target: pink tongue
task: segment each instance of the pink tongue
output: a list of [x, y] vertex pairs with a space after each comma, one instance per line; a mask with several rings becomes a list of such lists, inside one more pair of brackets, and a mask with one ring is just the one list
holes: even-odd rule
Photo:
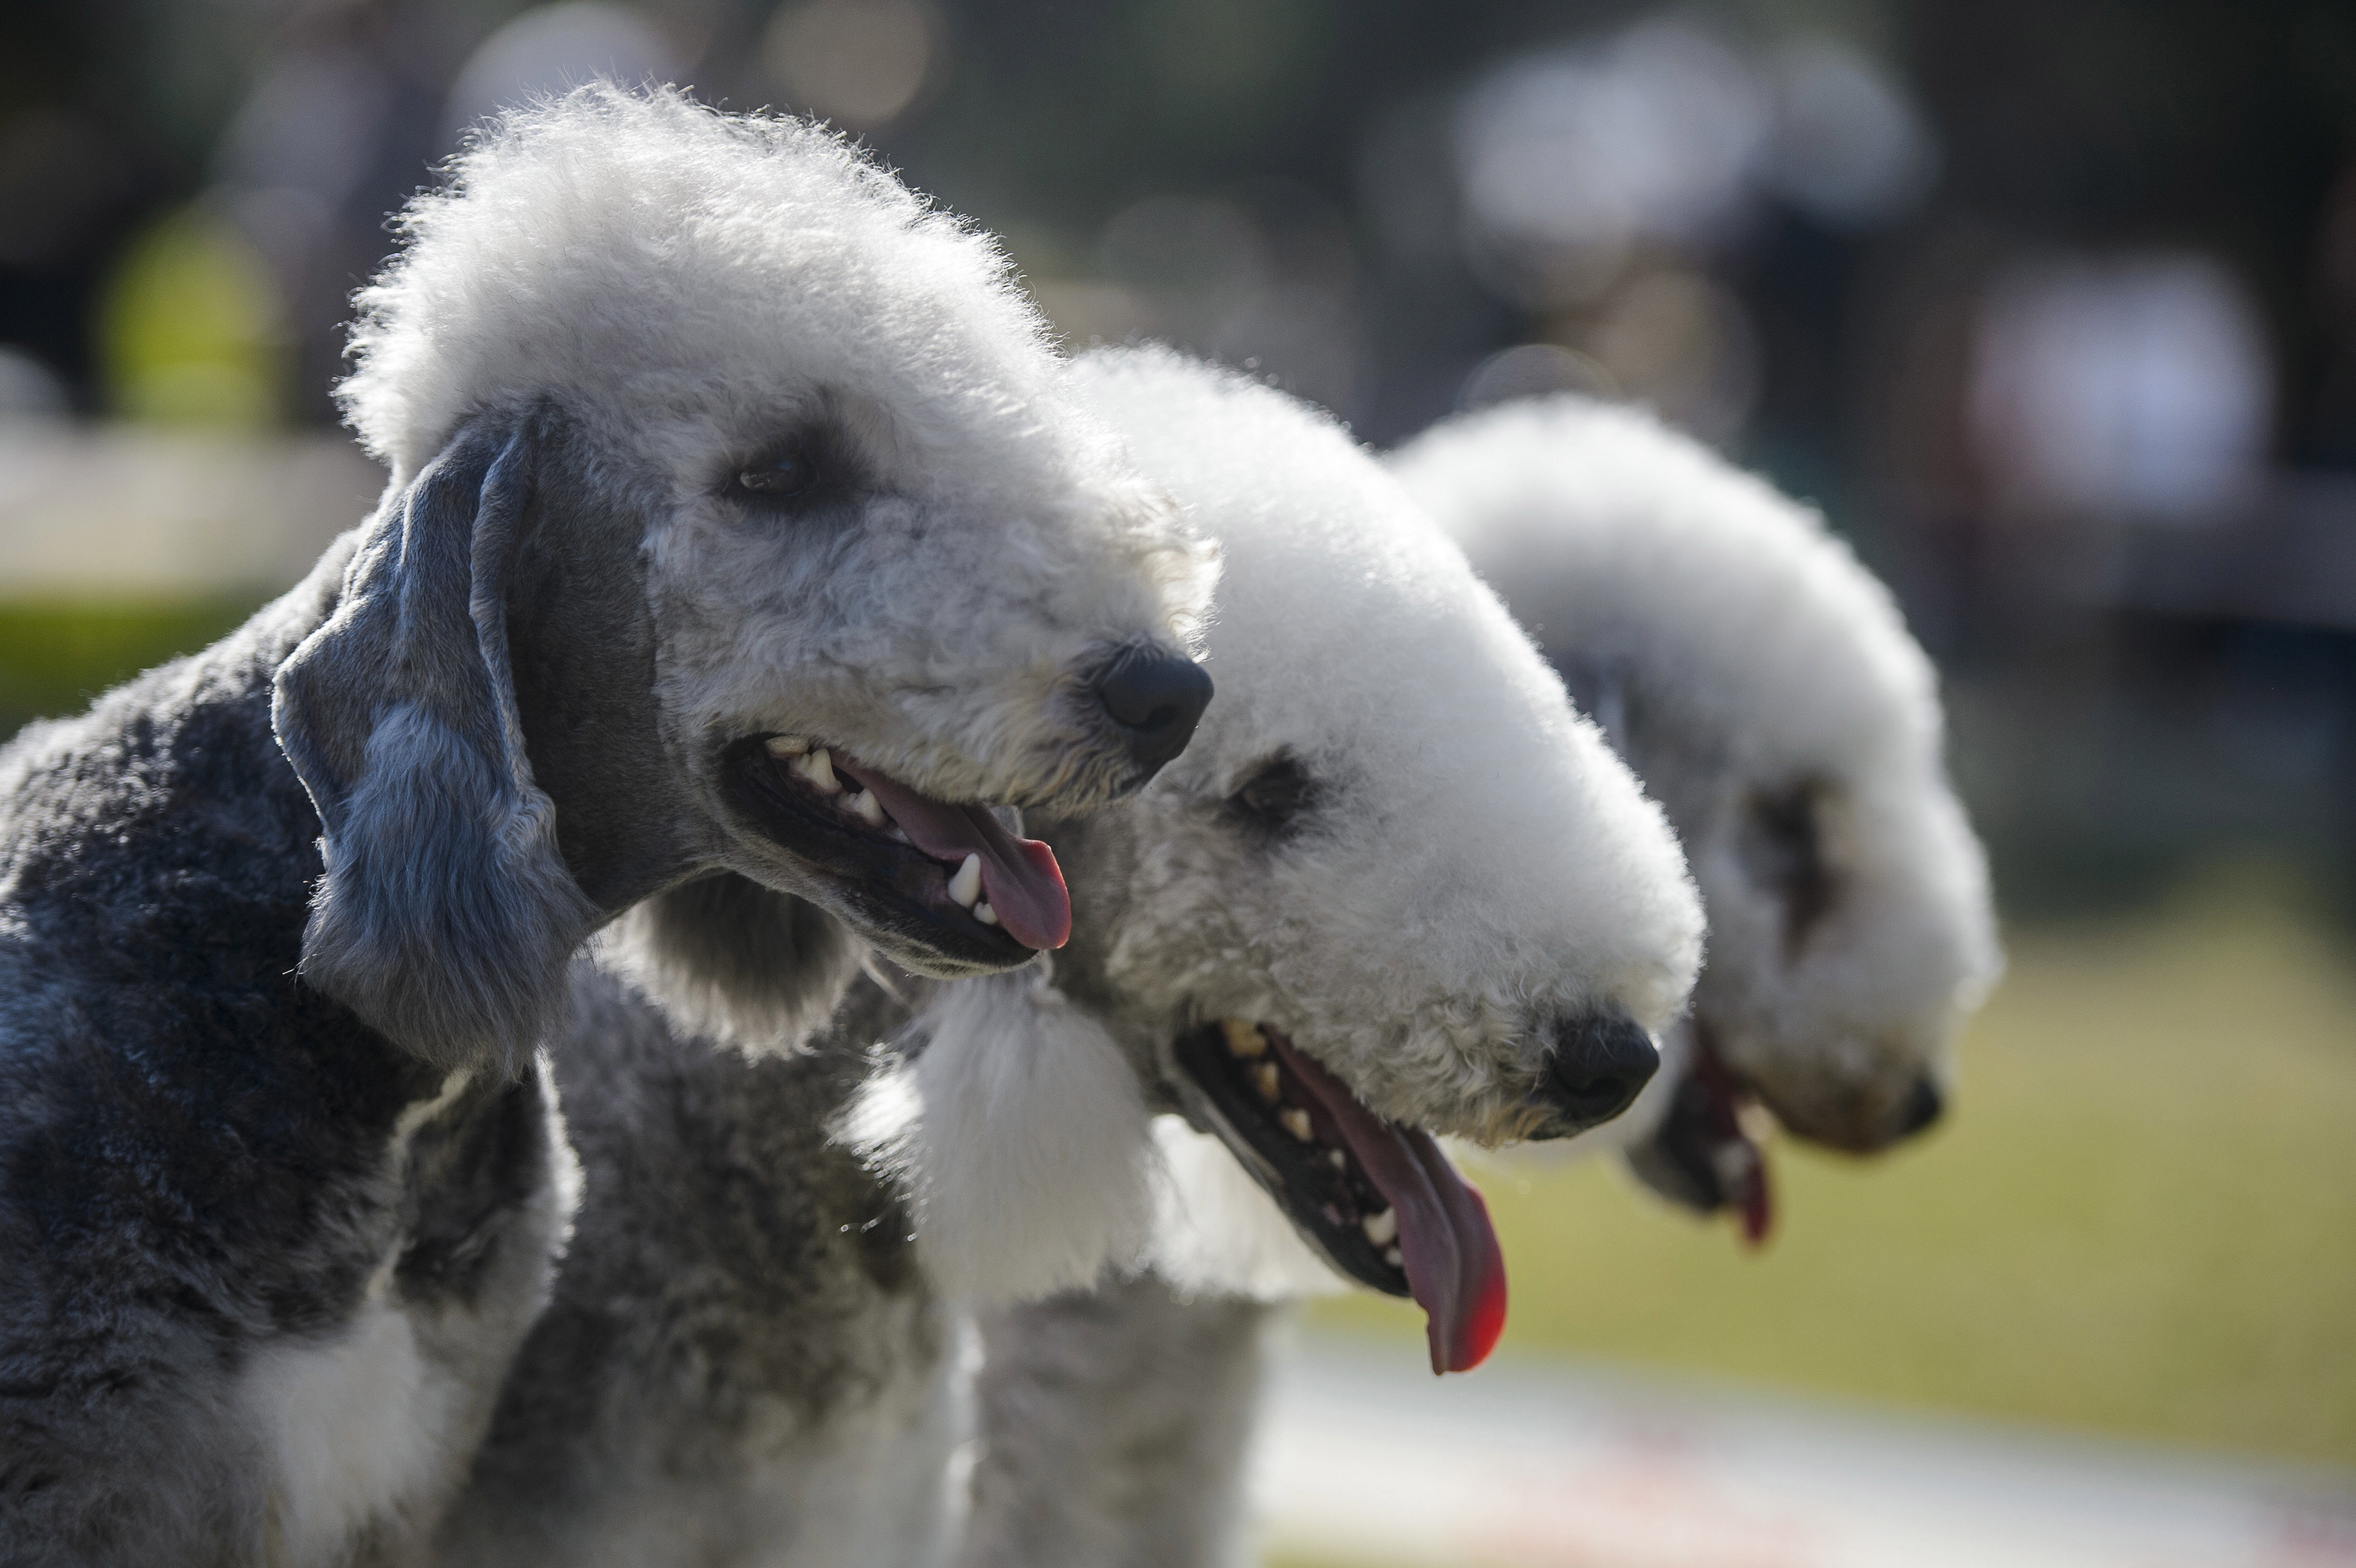
[[1486, 1359], [1501, 1336], [1506, 1314], [1506, 1285], [1501, 1250], [1482, 1196], [1456, 1172], [1430, 1134], [1378, 1119], [1342, 1083], [1270, 1029], [1284, 1061], [1318, 1097], [1368, 1176], [1394, 1209], [1410, 1292], [1427, 1313], [1430, 1360], [1435, 1374], [1472, 1370]]
[[1069, 939], [1071, 921], [1068, 893], [1052, 849], [1042, 842], [1010, 834], [985, 805], [947, 804], [926, 797], [882, 775], [836, 759], [835, 768], [868, 789], [918, 849], [956, 868], [969, 853], [980, 855], [983, 901], [989, 902], [1001, 927], [1022, 945], [1041, 950], [1061, 948]]
[[1709, 1156], [1739, 1218], [1742, 1240], [1752, 1250], [1763, 1245], [1772, 1230], [1774, 1219], [1772, 1181], [1766, 1149], [1751, 1138], [1742, 1125], [1740, 1110], [1743, 1091], [1719, 1057], [1708, 1034], [1697, 1034], [1696, 1057], [1688, 1071], [1693, 1081], [1703, 1092], [1708, 1109]]

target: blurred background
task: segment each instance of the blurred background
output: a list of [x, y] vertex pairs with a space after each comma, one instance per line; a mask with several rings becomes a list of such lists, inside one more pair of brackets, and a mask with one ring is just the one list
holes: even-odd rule
[[[15, 0], [0, 31], [0, 734], [226, 630], [366, 510], [380, 478], [334, 427], [345, 302], [389, 248], [386, 217], [486, 112], [598, 74], [689, 81], [710, 101], [809, 111], [858, 133], [917, 187], [997, 232], [1070, 342], [1162, 337], [1276, 379], [1386, 445], [1458, 409], [1559, 388], [1641, 400], [1818, 506], [1893, 584], [1947, 677], [1956, 772], [1996, 859], [2014, 968], [1965, 1047], [1956, 1115], [1920, 1149], [1869, 1167], [1783, 1149], [1786, 1224], [1763, 1256], [1664, 1211], [1603, 1168], [1492, 1174], [1517, 1287], [1511, 1348], [2325, 1467], [2328, 1491], [2356, 1473], [2356, 10], [2340, 0], [1756, 0], [1682, 6], [1504, 0]], [[1491, 1541], [1464, 1562], [1805, 1563], [1750, 1539], [1736, 1556]], [[2272, 1563], [2356, 1561], [2356, 1512], [2326, 1509], [2282, 1524]], [[1369, 1300], [1323, 1310], [1314, 1334], [1416, 1337], [1412, 1317]]]

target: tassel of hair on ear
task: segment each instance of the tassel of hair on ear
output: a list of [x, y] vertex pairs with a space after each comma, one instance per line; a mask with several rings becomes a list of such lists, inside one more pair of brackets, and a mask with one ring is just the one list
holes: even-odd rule
[[897, 1178], [914, 1210], [919, 1256], [945, 1296], [974, 1304], [1029, 1298], [1088, 1285], [1138, 1261], [1153, 1221], [1156, 1157], [1151, 1122], [1135, 1071], [1115, 1040], [1034, 969], [942, 986], [914, 1027], [930, 1038], [916, 1059], [869, 1083], [844, 1118], [840, 1136], [877, 1168]]

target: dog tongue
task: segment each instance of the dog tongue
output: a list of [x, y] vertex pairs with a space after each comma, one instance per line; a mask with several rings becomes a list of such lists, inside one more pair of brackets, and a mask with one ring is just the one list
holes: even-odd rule
[[1070, 937], [1071, 917], [1068, 892], [1052, 849], [1044, 842], [1014, 836], [982, 805], [950, 805], [930, 799], [878, 773], [837, 761], [836, 767], [869, 790], [915, 846], [927, 855], [957, 866], [969, 853], [980, 856], [981, 894], [1008, 934], [1028, 948], [1060, 949]]
[[1413, 1297], [1427, 1312], [1430, 1360], [1434, 1374], [1472, 1370], [1487, 1358], [1502, 1333], [1506, 1313], [1506, 1283], [1500, 1246], [1481, 1194], [1459, 1175], [1430, 1135], [1376, 1117], [1347, 1088], [1281, 1038], [1273, 1040], [1289, 1065], [1319, 1098], [1363, 1168], [1395, 1211], [1405, 1269]]
[[1743, 1125], [1741, 1111], [1744, 1091], [1725, 1065], [1707, 1035], [1697, 1037], [1694, 1061], [1688, 1070], [1689, 1079], [1703, 1097], [1708, 1157], [1729, 1205], [1737, 1211], [1744, 1244], [1755, 1249], [1765, 1243], [1773, 1224], [1772, 1184], [1766, 1151]]
[[1764, 1243], [1772, 1229], [1773, 1217], [1771, 1180], [1764, 1150], [1752, 1144], [1753, 1162], [1738, 1195], [1741, 1217], [1742, 1234], [1746, 1244], [1755, 1249]]

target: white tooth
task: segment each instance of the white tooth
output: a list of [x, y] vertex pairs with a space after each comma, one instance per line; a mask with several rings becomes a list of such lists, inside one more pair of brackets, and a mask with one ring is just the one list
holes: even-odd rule
[[1394, 1209], [1386, 1208], [1378, 1212], [1367, 1215], [1362, 1221], [1362, 1230], [1369, 1242], [1378, 1246], [1387, 1246], [1398, 1238], [1398, 1224]]
[[990, 903], [983, 901], [976, 904], [972, 912], [977, 921], [985, 925], [991, 926], [998, 924], [998, 918]]
[[871, 790], [862, 788], [847, 802], [850, 810], [873, 827], [882, 827], [887, 819], [885, 812]]
[[822, 794], [830, 795], [840, 792], [841, 786], [833, 773], [830, 752], [825, 748], [817, 748], [792, 763], [791, 771], [794, 774], [808, 781]]
[[1256, 1058], [1265, 1053], [1268, 1046], [1258, 1027], [1248, 1021], [1232, 1018], [1221, 1020], [1221, 1028], [1225, 1035], [1226, 1045], [1232, 1055], [1240, 1058]]
[[1394, 1267], [1403, 1267], [1403, 1254], [1399, 1247], [1394, 1246], [1386, 1250], [1383, 1256], [1385, 1263]]
[[948, 881], [948, 889], [952, 901], [969, 909], [977, 902], [981, 888], [980, 860], [978, 854], [969, 853]]
[[1309, 1142], [1314, 1139], [1313, 1125], [1308, 1112], [1293, 1106], [1280, 1113], [1278, 1119], [1282, 1126], [1300, 1141]]
[[1328, 1149], [1328, 1163], [1334, 1170], [1346, 1172], [1348, 1166], [1348, 1157], [1341, 1148]]
[[765, 748], [769, 755], [779, 758], [798, 756], [809, 751], [809, 741], [804, 737], [779, 734], [767, 737], [765, 742]]
[[1280, 1083], [1278, 1070], [1274, 1062], [1262, 1062], [1250, 1071], [1251, 1080], [1263, 1098], [1273, 1103], [1280, 1097]]

